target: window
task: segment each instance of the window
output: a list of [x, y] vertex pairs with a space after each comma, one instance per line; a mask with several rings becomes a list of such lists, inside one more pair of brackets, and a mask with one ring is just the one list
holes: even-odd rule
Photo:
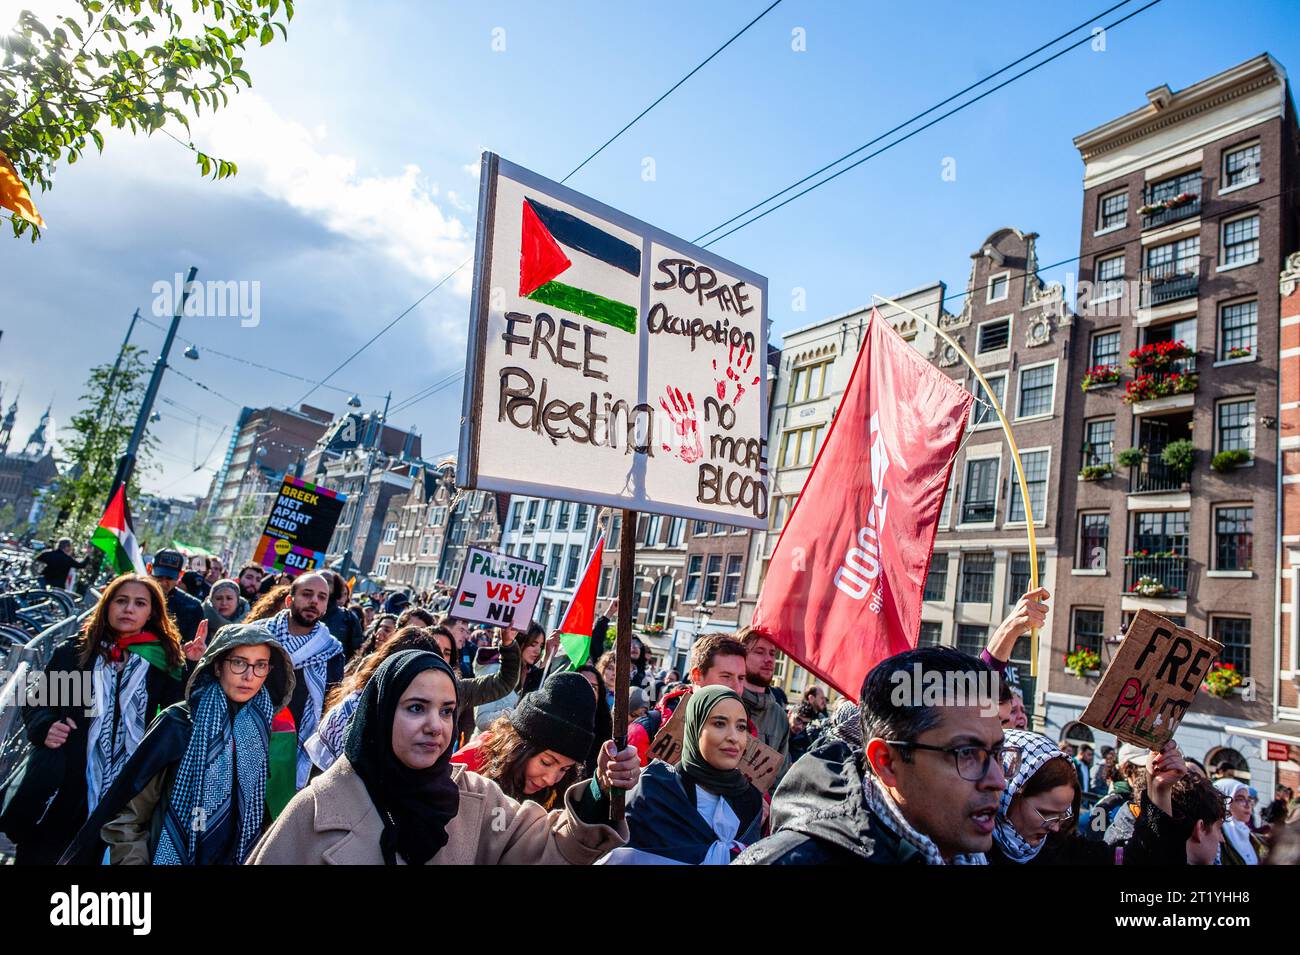
[[1090, 649], [1100, 657], [1104, 634], [1104, 614], [1102, 610], [1076, 608], [1073, 613], [1073, 621], [1070, 650]]
[[775, 496], [772, 500], [770, 519], [772, 531], [779, 531], [783, 528], [790, 509], [793, 503], [793, 499], [785, 496]]
[[948, 529], [951, 525], [951, 514], [953, 499], [953, 487], [950, 474], [949, 479], [949, 483], [946, 490], [939, 520], [939, 525], [941, 529]]
[[[1007, 595], [1007, 606], [1014, 606], [1019, 600], [1022, 595], [1029, 591], [1031, 584], [1030, 566], [1028, 553], [1011, 553], [1010, 558]], [[1041, 550], [1038, 554], [1037, 566], [1038, 576], [1041, 585], [1044, 577], [1045, 563], [1045, 555]]]
[[694, 521], [693, 536], [706, 536], [708, 533], [708, 528], [709, 522], [698, 520]]
[[574, 530], [584, 530], [588, 526], [589, 516], [589, 506], [580, 504], [576, 506], [574, 525]]
[[1201, 189], [1201, 179], [1199, 171], [1192, 171], [1174, 177], [1157, 182], [1148, 188], [1148, 202], [1152, 204], [1174, 198], [1185, 193], [1199, 196]]
[[1256, 261], [1259, 257], [1260, 218], [1258, 214], [1248, 216], [1227, 221], [1223, 224], [1222, 239], [1221, 265], [1226, 266]]
[[1085, 466], [1114, 465], [1114, 440], [1115, 418], [1088, 421], [1085, 426], [1084, 461]]
[[1091, 341], [1091, 366], [1118, 366], [1120, 362], [1120, 352], [1121, 332], [1116, 330], [1093, 333]]
[[644, 519], [644, 532], [641, 539], [642, 544], [648, 546], [656, 545], [659, 541], [662, 521], [662, 516], [657, 514], [652, 515], [647, 515]]
[[1199, 274], [1199, 236], [1192, 236], [1178, 241], [1147, 249], [1147, 267], [1151, 278], [1158, 279], [1170, 278], [1176, 275]]
[[738, 600], [740, 590], [743, 559], [740, 555], [730, 555], [727, 559], [726, 573], [724, 583], [722, 604], [735, 604]]
[[382, 542], [386, 544], [390, 544], [395, 543], [397, 536], [397, 522], [388, 522], [385, 526]]
[[384, 577], [387, 573], [391, 562], [391, 557], [386, 555], [378, 558], [376, 564], [374, 572], [376, 576]]
[[920, 627], [917, 646], [939, 646], [941, 643], [942, 631], [942, 624], [935, 622], [922, 622]]
[[[998, 424], [998, 419], [989, 400], [989, 394], [977, 378], [974, 382], [974, 392], [977, 399], [973, 407], [972, 427], [978, 427], [987, 424]], [[985, 376], [989, 384], [992, 394], [1000, 406], [1004, 403], [1007, 374]]]
[[1092, 302], [1097, 302], [1120, 297], [1123, 293], [1124, 271], [1124, 256], [1121, 255], [1097, 260], [1095, 267], [1095, 278]]
[[604, 567], [601, 572], [599, 588], [599, 596], [604, 598], [616, 596], [617, 584], [617, 568], [609, 567]]
[[946, 591], [948, 566], [948, 559], [946, 555], [936, 554], [932, 559], [924, 587], [923, 599], [929, 601], [940, 601], [944, 599]]
[[1079, 545], [1076, 555], [1075, 568], [1101, 570], [1105, 568], [1109, 534], [1109, 513], [1085, 513], [1080, 515], [1079, 534]]
[[1188, 540], [1189, 516], [1187, 511], [1170, 511], [1166, 512], [1139, 512], [1135, 517], [1134, 551], [1146, 550], [1155, 553], [1172, 552], [1178, 556], [1186, 557], [1188, 553]]
[[562, 545], [552, 545], [550, 551], [550, 558], [548, 563], [547, 586], [555, 586], [558, 580], [563, 550]]
[[557, 530], [568, 530], [571, 510], [572, 505], [567, 502], [560, 502], [559, 506], [556, 526]]
[[[1046, 506], [1050, 451], [1046, 450], [1021, 452], [1021, 458], [1035, 523], [1043, 523], [1046, 518]], [[1012, 521], [1026, 521], [1026, 513], [1018, 479], [1011, 482], [1011, 497], [1007, 520]]]
[[978, 333], [977, 354], [982, 354], [1007, 348], [1009, 343], [1011, 319], [1009, 317], [984, 323], [979, 326]]
[[1252, 557], [1253, 545], [1253, 508], [1246, 506], [1218, 507], [1215, 512], [1215, 570], [1248, 571], [1253, 569]]
[[568, 588], [576, 586], [579, 572], [579, 566], [581, 558], [581, 545], [569, 545], [564, 587]]
[[1257, 301], [1250, 301], [1222, 306], [1219, 314], [1218, 360], [1227, 360], [1235, 350], [1237, 358], [1254, 356], [1257, 342]]
[[682, 545], [685, 533], [686, 519], [682, 518], [671, 518], [669, 526], [667, 544], [671, 547], [676, 547]]
[[555, 502], [547, 500], [544, 505], [542, 514], [541, 525], [541, 529], [549, 529], [552, 525]]
[[1224, 160], [1222, 189], [1228, 189], [1256, 182], [1260, 179], [1261, 155], [1261, 145], [1257, 142], [1225, 153]]
[[1055, 371], [1055, 363], [1020, 369], [1020, 389], [1017, 412], [1017, 418], [1023, 418], [1052, 413], [1053, 406]]
[[520, 501], [516, 501], [512, 506], [511, 513], [511, 521], [510, 526], [512, 530], [517, 529], [522, 525], [524, 502]]
[[1010, 272], [1005, 272], [990, 277], [988, 284], [988, 289], [987, 302], [995, 302], [1003, 300], [1007, 298], [1009, 293], [1009, 282]]
[[565, 614], [570, 602], [566, 600], [560, 600], [557, 605], [555, 617], [555, 626], [557, 630], [562, 625], [565, 619]]
[[703, 559], [702, 555], [692, 555], [688, 561], [683, 597], [683, 602], [693, 602], [697, 600], [700, 588]]
[[979, 657], [987, 642], [987, 627], [983, 626], [962, 624], [957, 626], [957, 640], [956, 649], [971, 656]]
[[704, 585], [703, 602], [707, 604], [717, 602], [721, 579], [722, 557], [717, 554], [708, 556], [704, 578]]
[[782, 467], [806, 467], [811, 465], [815, 456], [818, 439], [825, 425], [817, 425], [812, 427], [788, 430], [783, 434], [780, 460]]
[[1247, 618], [1213, 617], [1211, 623], [1212, 636], [1223, 645], [1223, 650], [1219, 658], [1219, 662], [1233, 665], [1239, 674], [1245, 677], [1250, 675], [1251, 620]]
[[716, 521], [713, 525], [713, 535], [716, 536], [724, 535], [728, 533], [730, 529], [727, 525]]
[[620, 547], [621, 537], [622, 517], [621, 513], [614, 513], [609, 520], [609, 527], [606, 537], [606, 548], [616, 550]]
[[539, 506], [539, 501], [536, 499], [532, 499], [528, 501], [527, 512], [527, 520], [532, 520], [536, 519]]
[[822, 398], [825, 394], [834, 358], [815, 363], [797, 367], [792, 371], [788, 402], [793, 403]]
[[994, 567], [994, 557], [990, 554], [966, 554], [962, 556], [961, 571], [961, 602], [991, 604]]
[[1218, 424], [1217, 447], [1219, 451], [1242, 449], [1253, 453], [1255, 434], [1254, 422], [1255, 414], [1255, 402], [1253, 398], [1242, 400], [1220, 402], [1218, 408]]
[[1098, 230], [1103, 230], [1120, 227], [1125, 224], [1128, 205], [1128, 196], [1127, 191], [1120, 191], [1099, 197]]
[[996, 518], [996, 495], [1000, 458], [988, 458], [966, 461], [965, 492], [961, 518], [961, 523], [984, 523], [993, 522]]
[[533, 548], [533, 562], [544, 565], [546, 564], [546, 547], [542, 544], [535, 544]]

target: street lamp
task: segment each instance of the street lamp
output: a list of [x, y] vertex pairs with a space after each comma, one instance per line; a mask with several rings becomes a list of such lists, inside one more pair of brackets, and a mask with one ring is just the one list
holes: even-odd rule
[[352, 408], [359, 408], [362, 406], [362, 402], [360, 398], [357, 394], [353, 394], [347, 401], [347, 405]]
[[197, 347], [192, 344], [183, 351], [184, 357], [191, 360], [198, 360], [200, 356]]

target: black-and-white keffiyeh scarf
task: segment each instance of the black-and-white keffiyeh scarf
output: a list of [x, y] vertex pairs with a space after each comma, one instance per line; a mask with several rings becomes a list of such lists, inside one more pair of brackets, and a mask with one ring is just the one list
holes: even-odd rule
[[290, 655], [294, 669], [301, 672], [307, 684], [309, 698], [298, 726], [297, 787], [300, 791], [307, 783], [311, 772], [312, 760], [304, 744], [314, 734], [321, 719], [327, 680], [327, 663], [334, 657], [343, 653], [342, 646], [323, 623], [318, 622], [309, 634], [296, 635], [289, 633], [290, 610], [285, 609], [269, 619], [266, 624], [272, 635]]
[[837, 707], [831, 719], [830, 733], [853, 746], [861, 748], [862, 744], [860, 713], [859, 705], [849, 700], [843, 700]]
[[907, 821], [893, 800], [875, 778], [868, 763], [864, 760], [863, 785], [865, 798], [871, 812], [896, 835], [915, 846], [923, 855], [927, 865], [986, 865], [987, 861], [983, 853], [963, 854], [955, 855], [950, 862], [945, 860], [941, 852], [932, 840], [916, 831]]
[[349, 720], [357, 708], [361, 695], [361, 691], [354, 691], [331, 708], [320, 722], [316, 732], [304, 744], [315, 766], [322, 771], [329, 769], [344, 752], [345, 736]]
[[[274, 706], [265, 685], [231, 717], [229, 701], [215, 678], [209, 675], [205, 686], [197, 690], [190, 739], [169, 795], [163, 826], [153, 860], [153, 865], [188, 865], [230, 862], [241, 865], [261, 831], [264, 817], [270, 729]], [[232, 842], [236, 850], [232, 859], [220, 857]], [[237, 815], [233, 812], [236, 793], [238, 797]]]
[[88, 796], [88, 813], [93, 812], [102, 796], [112, 784], [138, 746], [147, 726], [148, 689], [146, 679], [150, 664], [136, 653], [125, 653], [120, 671], [117, 666], [96, 655], [92, 677], [93, 687], [94, 714], [89, 730], [89, 748], [86, 769]]
[[1017, 863], [1026, 863], [1032, 860], [1041, 850], [1046, 841], [1041, 839], [1038, 845], [1030, 845], [1019, 833], [1009, 819], [1009, 808], [1015, 796], [1041, 767], [1054, 758], [1066, 759], [1058, 745], [1045, 736], [1024, 730], [1009, 729], [1004, 732], [1006, 746], [1017, 746], [1021, 748], [1021, 759], [1016, 773], [1008, 782], [1000, 800], [995, 823], [994, 839], [1008, 859]]

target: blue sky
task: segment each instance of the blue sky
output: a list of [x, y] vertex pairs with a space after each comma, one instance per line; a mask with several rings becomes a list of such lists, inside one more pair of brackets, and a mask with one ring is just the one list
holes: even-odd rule
[[[20, 441], [51, 399], [58, 425], [71, 418], [88, 366], [111, 360], [134, 307], [152, 320], [153, 284], [197, 264], [201, 279], [260, 283], [260, 323], [246, 328], [235, 318], [187, 318], [180, 333], [195, 342], [310, 378], [320, 377], [472, 252], [478, 154], [485, 147], [557, 180], [767, 4], [763, 3], [503, 3], [301, 0], [289, 37], [246, 57], [255, 85], [222, 113], [195, 123], [195, 142], [242, 167], [238, 178], [220, 183], [200, 180], [188, 151], [164, 136], [135, 139], [110, 131], [105, 154], [59, 170], [54, 191], [35, 198], [50, 227], [39, 244], [1, 240], [0, 379], [8, 399], [21, 384]], [[1293, 2], [1243, 2], [1165, 0], [1107, 34], [1103, 52], [1085, 45], [713, 247], [714, 251], [769, 277], [774, 334], [940, 278], [962, 293], [972, 250], [1002, 225], [1037, 231], [1043, 264], [1078, 254], [1082, 168], [1071, 137], [1144, 104], [1145, 91], [1166, 82], [1176, 90], [1266, 50], [1291, 69], [1300, 69], [1300, 39]], [[1111, 5], [1105, 0], [1085, 4], [843, 3], [786, 0], [572, 179], [568, 185], [691, 240], [755, 202]], [[203, 494], [226, 446], [238, 405], [293, 404], [309, 386], [207, 353], [197, 362], [173, 362], [225, 399], [169, 373], [158, 431], [164, 453], [144, 486], [178, 496]], [[333, 380], [377, 407], [390, 387], [395, 403], [463, 367], [470, 269], [465, 269]], [[419, 427], [428, 456], [455, 448], [461, 390], [456, 385], [394, 416], [393, 424]], [[67, 0], [0, 0], [0, 22], [21, 6], [61, 10]], [[337, 412], [348, 395], [325, 388], [310, 401]], [[155, 351], [163, 334], [145, 325], [134, 340]], [[1107, 23], [1142, 5], [1136, 0], [1098, 22]], [[793, 311], [796, 288], [805, 292], [806, 311]], [[955, 160], [955, 182], [940, 175], [948, 158]], [[803, 30], [806, 50], [791, 49], [795, 30]]]

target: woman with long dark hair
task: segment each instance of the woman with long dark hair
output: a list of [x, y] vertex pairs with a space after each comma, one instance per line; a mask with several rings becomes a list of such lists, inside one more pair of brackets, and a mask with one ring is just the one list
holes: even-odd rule
[[[502, 716], [508, 716], [524, 695], [530, 673], [534, 670], [542, 654], [546, 634], [540, 625], [532, 623], [524, 634], [516, 635], [513, 640], [518, 658], [515, 677], [509, 684], [506, 692], [487, 701], [473, 703], [475, 724], [478, 732], [485, 732]], [[485, 666], [475, 666], [475, 679], [489, 678], [505, 669], [504, 643], [500, 660]]]
[[162, 589], [148, 576], [129, 574], [117, 577], [104, 590], [82, 632], [55, 648], [42, 683], [51, 693], [58, 687], [60, 699], [29, 700], [23, 712], [27, 735], [34, 747], [7, 790], [0, 825], [15, 844], [17, 863], [54, 863], [124, 768], [156, 714], [183, 698], [187, 661], [198, 661], [206, 647], [206, 621], [201, 623], [195, 639], [182, 647], [180, 634], [169, 617]]

